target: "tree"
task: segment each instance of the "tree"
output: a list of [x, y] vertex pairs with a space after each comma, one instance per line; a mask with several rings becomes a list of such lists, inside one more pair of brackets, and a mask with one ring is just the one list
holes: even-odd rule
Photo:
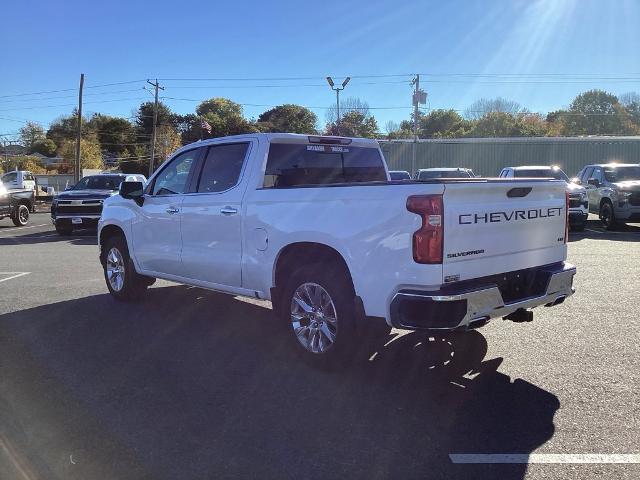
[[634, 129], [628, 113], [619, 102], [616, 96], [601, 90], [590, 90], [577, 96], [571, 104], [568, 111], [562, 115], [565, 135], [614, 135], [634, 133]]
[[471, 137], [512, 137], [535, 136], [545, 136], [548, 132], [547, 125], [544, 119], [539, 114], [525, 113], [514, 115], [503, 112], [490, 112], [475, 122], [468, 135]]
[[31, 153], [39, 153], [43, 155], [51, 157], [55, 155], [57, 148], [57, 146], [53, 140], [46, 138], [36, 141], [32, 146]]
[[[360, 112], [367, 119], [370, 115], [370, 111], [369, 104], [365, 101], [357, 97], [347, 97], [347, 98], [340, 100], [340, 114], [343, 116], [352, 111]], [[337, 107], [335, 103], [330, 105], [326, 113], [326, 121], [328, 124], [336, 122], [337, 116]]]
[[[103, 162], [101, 148], [97, 139], [93, 134], [81, 139], [81, 169], [99, 169], [103, 168]], [[74, 165], [75, 159], [75, 141], [71, 140], [65, 140], [60, 149], [59, 154], [67, 164]]]
[[135, 128], [127, 119], [100, 114], [95, 114], [89, 121], [87, 125], [90, 131], [94, 131], [101, 146], [102, 150], [119, 156], [127, 156], [133, 154], [136, 138]]
[[20, 139], [20, 143], [26, 148], [28, 153], [32, 153], [32, 149], [35, 143], [45, 139], [45, 132], [42, 126], [34, 122], [27, 122], [19, 131]]
[[[140, 141], [145, 141], [150, 142], [150, 137], [153, 130], [154, 102], [143, 102], [135, 113], [135, 128], [138, 134], [141, 138]], [[169, 125], [176, 126], [176, 116], [163, 102], [158, 102], [157, 125]]]
[[464, 117], [469, 120], [479, 120], [487, 114], [490, 113], [506, 113], [514, 115], [522, 111], [522, 107], [518, 102], [500, 97], [493, 99], [489, 99], [481, 98], [469, 106], [464, 113]]
[[339, 127], [334, 123], [328, 123], [326, 129], [328, 135], [338, 135], [350, 137], [357, 137], [374, 138], [377, 136], [378, 128], [375, 118], [372, 116], [367, 117], [362, 113], [358, 111], [351, 111], [343, 115]]
[[466, 121], [463, 117], [453, 110], [438, 109], [431, 112], [425, 116], [421, 116], [419, 120], [419, 136], [423, 138], [443, 138], [462, 136], [470, 129], [470, 122]]
[[[71, 115], [63, 116], [59, 117], [51, 123], [47, 131], [46, 138], [53, 140], [59, 149], [65, 141], [75, 139], [77, 135], [77, 127], [78, 123], [77, 118], [77, 111], [75, 108]], [[87, 120], [83, 117], [82, 124], [83, 133], [86, 133]]]
[[[200, 132], [203, 138], [217, 137], [247, 133], [258, 132], [258, 128], [243, 117], [242, 108], [240, 105], [226, 98], [212, 98], [199, 104], [196, 110], [197, 116], [206, 121], [211, 127], [211, 134], [204, 130]], [[199, 121], [196, 128], [201, 128]]]
[[258, 127], [261, 131], [276, 132], [285, 132], [307, 134], [315, 134], [316, 130], [317, 116], [310, 110], [304, 107], [292, 104], [285, 104], [273, 108], [261, 114], [258, 118]]
[[155, 148], [156, 156], [156, 161], [162, 162], [173, 152], [182, 146], [181, 137], [176, 128], [170, 125], [162, 125], [157, 128]]

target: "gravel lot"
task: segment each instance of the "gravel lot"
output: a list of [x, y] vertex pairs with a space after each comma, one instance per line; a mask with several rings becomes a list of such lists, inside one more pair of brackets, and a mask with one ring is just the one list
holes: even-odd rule
[[539, 479], [640, 478], [640, 464], [541, 464], [453, 465], [449, 453], [640, 454], [640, 318], [640, 225], [630, 226], [619, 232], [603, 232], [593, 219], [584, 233], [570, 235], [569, 260], [578, 266], [577, 293], [562, 306], [537, 309], [533, 323], [519, 324], [497, 320], [452, 345], [424, 334], [393, 331], [387, 339], [362, 339], [360, 364], [342, 373], [318, 372], [296, 362], [287, 332], [271, 315], [268, 303], [244, 300], [158, 281], [143, 302], [125, 305], [109, 298], [98, 260], [95, 234], [88, 232], [65, 238], [56, 236], [47, 214], [34, 214], [28, 228], [15, 229], [8, 218], [0, 222], [0, 479], [205, 479], [239, 477], [272, 478], [408, 478]]

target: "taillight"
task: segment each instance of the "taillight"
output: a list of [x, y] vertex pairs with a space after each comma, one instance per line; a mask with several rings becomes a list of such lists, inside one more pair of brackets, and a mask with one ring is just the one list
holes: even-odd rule
[[415, 262], [425, 264], [440, 264], [443, 260], [443, 199], [442, 195], [421, 195], [408, 197], [406, 205], [407, 210], [413, 213], [420, 215], [422, 219], [422, 227], [413, 234], [413, 257]]
[[565, 230], [564, 241], [565, 245], [568, 241], [569, 221], [569, 214], [570, 198], [569, 193], [565, 191], [565, 210], [566, 214], [565, 221]]

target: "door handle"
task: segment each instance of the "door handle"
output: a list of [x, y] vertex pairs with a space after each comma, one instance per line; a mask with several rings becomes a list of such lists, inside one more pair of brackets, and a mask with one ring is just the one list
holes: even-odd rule
[[175, 214], [179, 212], [179, 209], [173, 206], [166, 209], [166, 212], [170, 214]]
[[235, 208], [228, 206], [224, 206], [220, 211], [222, 214], [227, 215], [232, 215], [237, 214], [238, 210]]

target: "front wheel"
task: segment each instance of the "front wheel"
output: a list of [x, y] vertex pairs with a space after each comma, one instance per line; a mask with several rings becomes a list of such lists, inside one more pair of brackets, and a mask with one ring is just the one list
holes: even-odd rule
[[282, 297], [281, 314], [289, 325], [298, 352], [305, 360], [317, 366], [332, 367], [349, 363], [353, 358], [356, 346], [355, 333], [354, 292], [350, 278], [338, 268], [333, 269], [321, 264], [315, 264], [301, 267], [293, 273], [284, 288]]
[[601, 207], [599, 216], [601, 221], [604, 228], [608, 230], [614, 230], [616, 227], [616, 223], [615, 214], [611, 202], [604, 202]]
[[104, 264], [104, 274], [107, 286], [110, 292], [117, 300], [126, 301], [137, 300], [143, 296], [149, 284], [146, 278], [136, 272], [132, 261], [129, 255], [126, 241], [121, 237], [116, 237], [106, 240], [104, 247], [105, 251]]
[[29, 209], [26, 205], [22, 204], [17, 206], [14, 216], [12, 218], [14, 225], [18, 227], [24, 226], [28, 224], [30, 214]]

